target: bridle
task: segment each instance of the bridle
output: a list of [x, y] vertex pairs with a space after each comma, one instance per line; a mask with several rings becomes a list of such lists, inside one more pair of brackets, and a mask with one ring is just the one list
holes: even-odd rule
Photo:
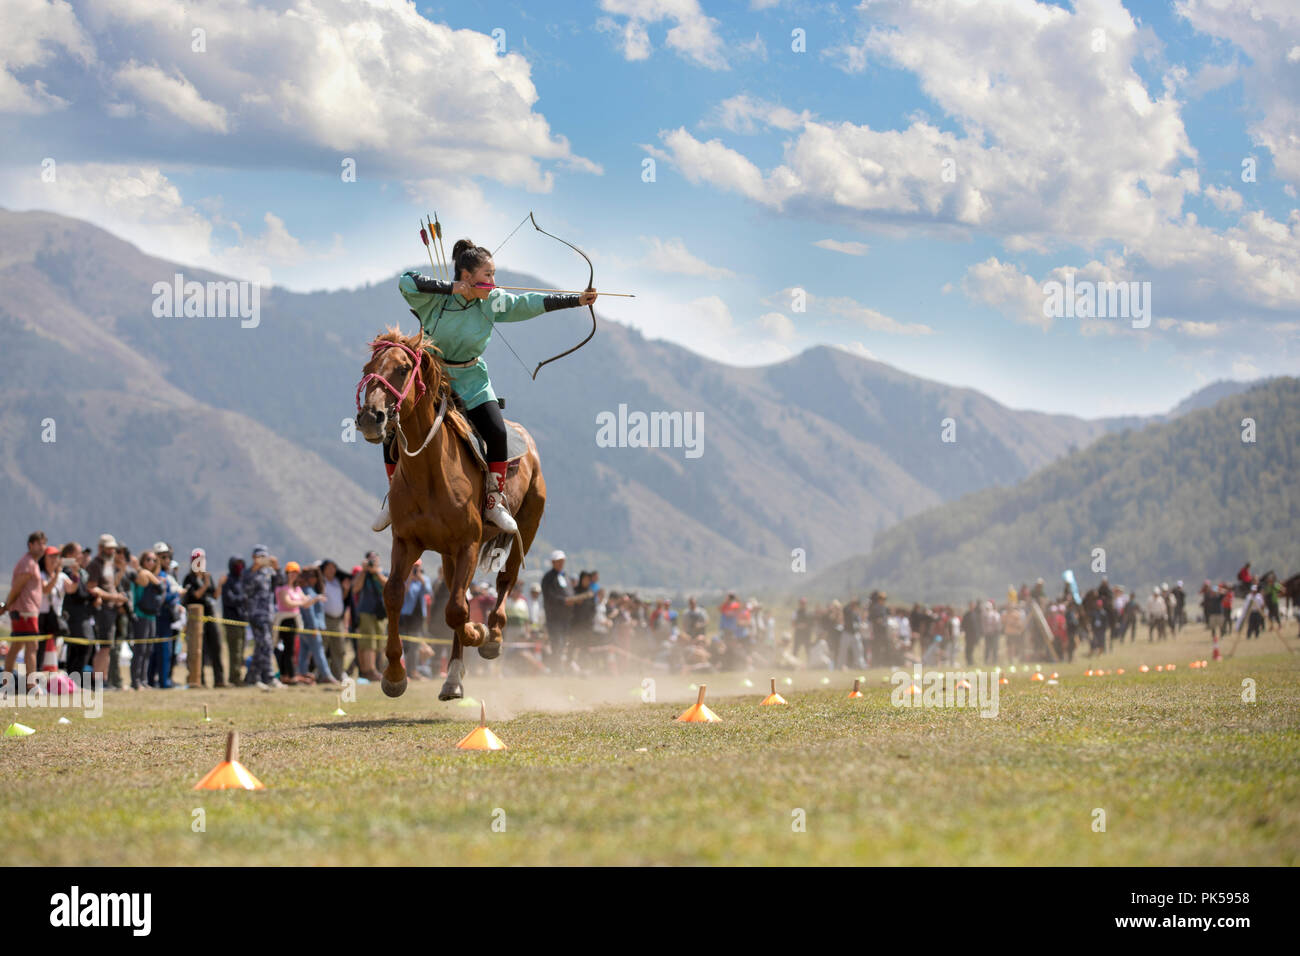
[[371, 372], [364, 375], [358, 384], [356, 394], [357, 414], [361, 412], [361, 395], [369, 383], [378, 382], [395, 397], [393, 420], [397, 438], [401, 451], [410, 457], [416, 457], [427, 448], [434, 434], [438, 431], [447, 411], [447, 396], [444, 391], [436, 417], [420, 447], [414, 452], [409, 451], [407, 441], [400, 420], [400, 409], [414, 383], [416, 389], [413, 405], [420, 402], [427, 390], [421, 370], [421, 357], [417, 352], [401, 342], [387, 339], [377, 339], [371, 342], [372, 357], [389, 348], [399, 348], [412, 359], [413, 367], [400, 392], [383, 376], [376, 372]]
[[400, 392], [383, 376], [376, 372], [371, 372], [364, 375], [358, 384], [356, 394], [356, 403], [358, 414], [361, 410], [361, 395], [369, 382], [378, 382], [396, 398], [398, 412], [414, 382], [418, 387], [415, 403], [423, 397], [426, 388], [420, 368], [421, 362], [420, 356], [412, 349], [403, 343], [385, 339], [377, 339], [371, 342], [372, 359], [380, 352], [390, 348], [398, 348], [405, 352], [413, 361], [412, 374], [408, 375], [405, 384]]

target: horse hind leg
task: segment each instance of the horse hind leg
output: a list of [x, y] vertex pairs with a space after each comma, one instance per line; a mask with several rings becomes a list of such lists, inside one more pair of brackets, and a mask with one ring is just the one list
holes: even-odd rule
[[[488, 640], [479, 648], [480, 657], [489, 660], [495, 659], [500, 655], [503, 639], [503, 628], [507, 620], [503, 607], [517, 581], [519, 572], [523, 566], [525, 553], [531, 545], [540, 522], [545, 502], [545, 487], [538, 472], [535, 481], [521, 503], [515, 515], [519, 530], [514, 537], [513, 546], [504, 566], [499, 571], [496, 582], [497, 602], [488, 618], [489, 632]], [[538, 466], [533, 461], [532, 465], [535, 470]]]
[[[522, 559], [517, 538], [504, 562], [493, 569], [498, 571], [496, 582], [497, 598], [495, 605], [487, 617], [488, 636], [485, 641], [478, 649], [480, 657], [486, 660], [494, 660], [500, 656], [503, 640], [503, 630], [506, 620], [503, 607], [515, 582]], [[498, 541], [504, 540], [510, 542], [509, 538], [502, 536]]]

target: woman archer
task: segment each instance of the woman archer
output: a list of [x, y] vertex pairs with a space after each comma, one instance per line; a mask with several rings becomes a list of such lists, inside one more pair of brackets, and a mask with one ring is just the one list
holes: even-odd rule
[[[482, 354], [491, 339], [494, 323], [523, 321], [551, 311], [594, 304], [598, 293], [593, 289], [577, 294], [510, 293], [495, 287], [495, 264], [490, 251], [462, 238], [452, 248], [454, 283], [407, 271], [399, 281], [399, 288], [432, 344], [436, 346], [453, 390], [464, 406], [467, 418], [485, 442], [488, 468], [483, 519], [509, 534], [517, 532], [517, 524], [508, 509], [504, 492], [507, 469], [507, 430]], [[385, 466], [390, 482], [398, 459], [389, 440], [384, 446]], [[371, 528], [380, 532], [392, 522], [387, 503]]]

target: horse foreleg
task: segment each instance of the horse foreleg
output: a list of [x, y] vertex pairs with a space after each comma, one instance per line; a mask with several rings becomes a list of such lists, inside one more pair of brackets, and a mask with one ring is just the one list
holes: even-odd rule
[[451, 557], [443, 556], [444, 580], [448, 582], [449, 597], [445, 614], [446, 624], [453, 633], [453, 644], [445, 681], [439, 695], [440, 700], [458, 699], [464, 696], [462, 683], [465, 671], [463, 660], [463, 647], [468, 646], [479, 646], [486, 635], [486, 629], [481, 625], [469, 621], [469, 611], [466, 593], [476, 562], [476, 548], [472, 545], [460, 549]]
[[386, 695], [393, 698], [401, 696], [407, 687], [407, 675], [401, 661], [402, 646], [399, 634], [400, 614], [404, 600], [406, 578], [419, 553], [419, 549], [410, 545], [402, 538], [394, 537], [393, 542], [390, 574], [385, 585], [383, 594], [387, 621], [387, 640], [385, 650], [387, 665], [382, 675], [381, 688]]

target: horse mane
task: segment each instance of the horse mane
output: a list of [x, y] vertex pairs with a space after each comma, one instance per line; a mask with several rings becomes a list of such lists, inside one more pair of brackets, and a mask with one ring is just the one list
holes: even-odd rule
[[371, 357], [362, 371], [371, 373], [378, 354], [376, 347], [377, 343], [387, 341], [402, 344], [417, 354], [422, 354], [422, 350], [430, 353], [431, 358], [425, 383], [427, 390], [425, 398], [434, 397], [440, 402], [445, 395], [448, 400], [448, 410], [444, 420], [449, 425], [466, 441], [472, 437], [472, 430], [464, 414], [461, 401], [451, 388], [449, 377], [444, 373], [439, 362], [441, 351], [430, 339], [426, 338], [421, 327], [412, 335], [405, 335], [398, 326], [387, 326], [385, 331], [377, 335], [370, 343]]

